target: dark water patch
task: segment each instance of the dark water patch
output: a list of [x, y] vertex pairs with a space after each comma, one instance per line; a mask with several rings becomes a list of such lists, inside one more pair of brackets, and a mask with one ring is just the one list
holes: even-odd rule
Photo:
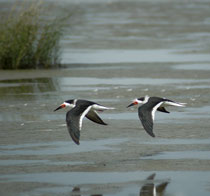
[[57, 165], [61, 166], [61, 165], [65, 166], [70, 165], [81, 165], [90, 164], [94, 164], [93, 162], [89, 162], [75, 161], [58, 161], [42, 160], [19, 160], [15, 159], [11, 160], [12, 159], [6, 160], [2, 160], [1, 158], [0, 162], [0, 166], [6, 166], [4, 167], [11, 166], [19, 166], [24, 165], [22, 166], [37, 165], [35, 166], [40, 165]]
[[0, 83], [0, 96], [6, 94], [25, 94], [38, 93], [42, 93], [47, 92], [56, 91], [56, 86], [55, 81], [51, 78], [38, 78], [34, 79], [19, 79], [1, 80]]
[[70, 70], [68, 71], [75, 70], [85, 70], [83, 69], [91, 70], [95, 70], [93, 71], [97, 70], [101, 71], [106, 70], [113, 70], [113, 71], [121, 69], [126, 70], [131, 70], [136, 67], [139, 67], [139, 64], [132, 64], [132, 66], [127, 66], [127, 64], [120, 63], [110, 64], [112, 65], [108, 64], [89, 64], [85, 63], [87, 64], [68, 64], [66, 68], [66, 70]]
[[112, 151], [116, 151], [120, 150], [116, 147], [110, 147], [110, 145], [116, 145], [124, 142], [128, 140], [126, 139], [121, 138], [123, 139], [108, 139], [100, 140], [86, 141], [82, 141], [80, 145], [78, 146], [76, 145], [72, 142], [58, 141], [60, 142], [37, 143], [28, 144], [8, 145], [0, 146], [0, 154], [3, 155], [7, 155], [11, 156], [18, 155], [42, 155], [40, 156], [50, 155], [67, 154], [94, 151], [106, 151], [104, 150]]
[[51, 81], [52, 79], [50, 78], [34, 78], [30, 79], [14, 79], [0, 80], [0, 84], [4, 85], [3, 84], [7, 85], [6, 84], [10, 85], [18, 83], [16, 84], [27, 84], [25, 85], [29, 84], [27, 85], [32, 84], [47, 84], [53, 82]]
[[210, 160], [210, 151], [180, 151], [170, 152], [166, 151], [168, 152], [163, 152], [150, 156], [141, 157], [141, 159], [158, 160], [169, 160], [179, 159], [177, 160], [184, 159], [189, 159], [206, 160]]
[[47, 160], [2, 160], [1, 158], [0, 162], [0, 166], [10, 166], [25, 165], [30, 165], [37, 164], [35, 165], [39, 164], [43, 164], [47, 162]]

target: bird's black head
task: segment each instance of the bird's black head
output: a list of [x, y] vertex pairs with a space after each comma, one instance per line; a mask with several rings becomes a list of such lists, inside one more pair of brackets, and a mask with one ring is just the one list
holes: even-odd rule
[[139, 104], [143, 104], [147, 102], [149, 98], [149, 96], [144, 96], [146, 97], [135, 98], [137, 99], [133, 100], [133, 101], [130, 105], [126, 106], [129, 107]]
[[137, 99], [139, 103], [143, 104], [147, 103], [150, 97], [147, 95], [145, 97], [141, 97]]
[[71, 99], [71, 100], [64, 101], [64, 103], [59, 106], [59, 107], [54, 110], [55, 111], [56, 111], [62, 108], [67, 107], [74, 107], [75, 105], [75, 100]]
[[66, 100], [64, 103], [72, 104], [73, 106], [74, 102], [74, 99], [70, 99], [72, 100]]
[[145, 99], [145, 97], [141, 97], [136, 99], [139, 100], [141, 102], [143, 102]]

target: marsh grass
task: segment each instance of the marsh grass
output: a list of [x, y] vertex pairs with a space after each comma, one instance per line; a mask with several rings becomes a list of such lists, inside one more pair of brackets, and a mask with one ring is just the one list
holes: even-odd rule
[[42, 68], [46, 68], [55, 67], [59, 66], [60, 62], [60, 54], [59, 41], [61, 37], [63, 29], [63, 23], [64, 17], [60, 18], [55, 18], [52, 20], [48, 20], [42, 16], [42, 7], [40, 3], [33, 4], [26, 6], [22, 5], [21, 8], [17, 7], [12, 8], [10, 14], [1, 21], [0, 28], [0, 69], [21, 69]]

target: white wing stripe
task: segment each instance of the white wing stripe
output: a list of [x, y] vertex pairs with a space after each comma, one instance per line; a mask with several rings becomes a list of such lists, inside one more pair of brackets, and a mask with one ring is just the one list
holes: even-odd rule
[[175, 102], [165, 101], [164, 104], [168, 105], [181, 107], [185, 107], [185, 103], [179, 103]]
[[159, 109], [159, 106], [164, 102], [161, 102], [159, 103], [153, 108], [152, 113], [152, 118], [154, 122], [155, 117], [155, 113], [157, 109], [158, 107]]
[[82, 114], [80, 117], [79, 122], [79, 129], [81, 132], [83, 118], [84, 118], [91, 108], [93, 106], [89, 106]]
[[105, 110], [114, 109], [116, 108], [107, 107], [100, 105], [95, 104], [91, 106], [94, 108], [92, 109], [97, 110]]

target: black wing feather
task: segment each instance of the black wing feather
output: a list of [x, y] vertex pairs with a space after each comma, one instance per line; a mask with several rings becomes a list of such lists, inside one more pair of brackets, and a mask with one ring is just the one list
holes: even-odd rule
[[154, 133], [153, 132], [153, 121], [151, 112], [146, 109], [145, 105], [143, 105], [139, 107], [138, 111], [139, 117], [143, 126], [146, 131], [150, 136], [155, 137]]
[[166, 113], [171, 113], [164, 108], [166, 107], [160, 107], [156, 110], [158, 111]]
[[87, 113], [89, 114], [86, 114], [86, 118], [87, 118], [92, 121], [99, 124], [106, 125], [107, 125], [97, 114], [95, 111], [91, 110]]
[[79, 127], [79, 118], [77, 118], [74, 114], [73, 116], [74, 111], [72, 111], [74, 108], [73, 109], [68, 112], [67, 111], [66, 117], [66, 121], [68, 129], [68, 131], [72, 139], [75, 143], [79, 145], [80, 134]]
[[66, 121], [69, 133], [72, 139], [75, 143], [79, 145], [80, 133], [79, 124], [80, 118], [83, 113], [88, 107], [90, 105], [85, 104], [84, 105], [80, 105], [73, 108], [69, 111], [67, 112], [66, 117]]
[[[150, 97], [147, 103], [144, 104], [138, 108], [138, 111], [139, 117], [143, 126], [146, 131], [150, 136], [155, 137], [154, 133], [153, 132], [153, 126], [152, 111], [155, 106], [164, 100], [163, 98], [157, 97]], [[166, 112], [166, 110], [162, 109], [164, 110], [159, 109], [163, 112], [163, 111]]]

